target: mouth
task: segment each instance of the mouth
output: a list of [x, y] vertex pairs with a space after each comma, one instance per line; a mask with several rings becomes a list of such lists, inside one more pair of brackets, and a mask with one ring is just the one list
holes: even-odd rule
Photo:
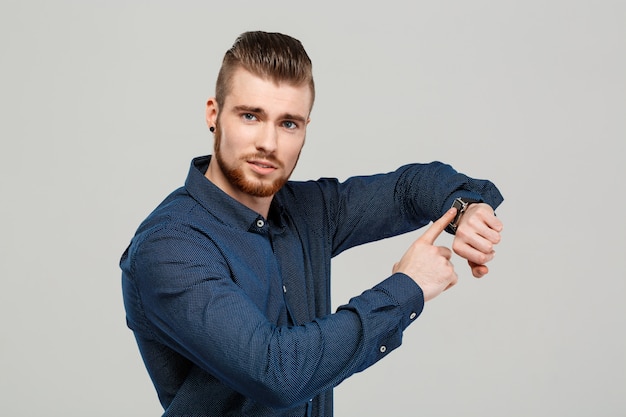
[[257, 166], [263, 168], [276, 168], [271, 163], [263, 161], [252, 160], [247, 162], [249, 162], [249, 163]]
[[262, 175], [266, 175], [274, 171], [278, 168], [273, 164], [264, 160], [258, 160], [254, 159], [252, 160], [248, 160], [247, 162], [252, 169], [257, 173]]

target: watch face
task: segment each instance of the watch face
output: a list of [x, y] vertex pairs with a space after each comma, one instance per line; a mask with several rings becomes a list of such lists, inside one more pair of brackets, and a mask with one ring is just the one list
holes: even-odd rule
[[477, 201], [471, 200], [466, 200], [460, 197], [455, 199], [452, 207], [457, 209], [456, 215], [453, 221], [449, 224], [449, 228], [454, 234], [458, 226], [459, 221], [466, 209], [468, 205]]
[[[454, 200], [454, 201], [453, 207], [457, 209], [459, 213], [462, 212], [467, 206], [468, 204], [469, 203], [460, 198], [458, 198]], [[458, 212], [457, 215], [458, 217]]]

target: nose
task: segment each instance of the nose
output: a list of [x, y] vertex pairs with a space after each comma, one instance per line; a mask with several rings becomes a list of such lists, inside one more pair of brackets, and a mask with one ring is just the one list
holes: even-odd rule
[[270, 154], [276, 151], [278, 139], [278, 133], [277, 129], [273, 126], [268, 123], [260, 130], [256, 140], [256, 146], [257, 150], [263, 151]]

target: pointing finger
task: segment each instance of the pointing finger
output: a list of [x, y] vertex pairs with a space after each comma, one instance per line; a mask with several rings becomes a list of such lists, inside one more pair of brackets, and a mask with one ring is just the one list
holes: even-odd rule
[[447, 226], [454, 220], [457, 210], [456, 208], [450, 208], [444, 215], [434, 222], [418, 240], [424, 242], [428, 243], [432, 245], [440, 234], [444, 231]]

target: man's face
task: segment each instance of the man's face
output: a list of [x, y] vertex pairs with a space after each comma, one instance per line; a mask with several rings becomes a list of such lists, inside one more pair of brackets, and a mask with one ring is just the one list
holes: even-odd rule
[[219, 167], [219, 178], [210, 178], [221, 188], [236, 199], [252, 197], [269, 197], [274, 195], [288, 180], [295, 167], [305, 140], [306, 128], [311, 105], [311, 92], [308, 85], [294, 86], [282, 83], [277, 85], [271, 81], [260, 78], [243, 69], [238, 69], [233, 76], [230, 92], [225, 98], [223, 108], [217, 110], [217, 104], [213, 101], [215, 112], [211, 112], [211, 99], [207, 107], [207, 121], [213, 115], [216, 123], [214, 156]]

